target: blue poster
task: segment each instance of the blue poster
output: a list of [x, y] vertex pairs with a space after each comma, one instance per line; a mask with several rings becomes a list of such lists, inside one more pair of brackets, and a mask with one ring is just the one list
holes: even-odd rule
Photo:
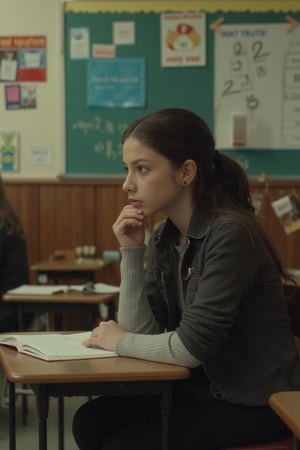
[[88, 107], [123, 108], [145, 107], [145, 62], [143, 58], [116, 58], [112, 59], [89, 59], [88, 64], [88, 96], [87, 101]]

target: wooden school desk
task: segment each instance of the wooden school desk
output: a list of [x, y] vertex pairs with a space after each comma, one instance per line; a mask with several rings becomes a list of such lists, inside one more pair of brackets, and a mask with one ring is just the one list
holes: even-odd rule
[[114, 261], [101, 259], [88, 260], [80, 259], [79, 260], [73, 259], [52, 260], [48, 259], [36, 263], [30, 266], [30, 270], [36, 274], [36, 280], [38, 284], [41, 276], [46, 276], [48, 280], [52, 280], [58, 285], [60, 279], [81, 279], [94, 282], [99, 281], [102, 275], [110, 272], [107, 271], [112, 270]]
[[[9, 450], [16, 450], [15, 415], [15, 383], [32, 385], [36, 396], [36, 404], [39, 423], [39, 450], [47, 450], [47, 420], [49, 405], [49, 397], [58, 397], [61, 401], [66, 396], [114, 395], [143, 394], [159, 394], [161, 398], [162, 430], [162, 450], [168, 450], [168, 418], [171, 405], [171, 390], [173, 381], [187, 379], [190, 375], [189, 369], [183, 367], [131, 358], [117, 357], [78, 360], [58, 362], [48, 362], [19, 353], [13, 348], [0, 345], [0, 359], [3, 370], [9, 382], [9, 442]], [[59, 401], [59, 424], [58, 428], [59, 450], [63, 450], [64, 445], [63, 438], [63, 402]]]
[[294, 450], [300, 450], [300, 391], [291, 391], [289, 392], [281, 392], [275, 393], [270, 396], [269, 403], [270, 406], [274, 411], [294, 434]]
[[50, 312], [54, 312], [56, 321], [55, 326], [56, 330], [61, 330], [61, 315], [64, 313], [74, 313], [79, 312], [85, 314], [87, 317], [87, 329], [91, 329], [94, 328], [94, 323], [95, 309], [99, 304], [103, 303], [108, 305], [108, 315], [111, 320], [115, 318], [116, 303], [118, 298], [118, 293], [102, 294], [65, 293], [57, 293], [49, 295], [32, 295], [10, 294], [5, 293], [2, 297], [3, 302], [12, 303], [17, 304], [20, 330], [24, 330], [24, 317], [25, 313], [30, 313], [41, 314]]

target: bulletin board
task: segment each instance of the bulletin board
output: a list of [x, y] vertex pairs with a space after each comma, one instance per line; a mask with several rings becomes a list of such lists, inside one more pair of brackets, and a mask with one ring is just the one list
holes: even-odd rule
[[[246, 111], [239, 105], [240, 100], [231, 101], [232, 112], [225, 114], [226, 104], [220, 93], [228, 76], [226, 62], [230, 60], [232, 43], [221, 44], [222, 37], [220, 31], [230, 26], [241, 29], [247, 24], [265, 29], [268, 23], [272, 28], [272, 42], [277, 46], [276, 30], [291, 26], [285, 17], [290, 16], [300, 23], [300, 7], [296, 8], [297, 2], [285, 1], [286, 10], [275, 9], [276, 1], [244, 2], [242, 10], [236, 8], [237, 2], [211, 1], [202, 3], [199, 11], [199, 2], [67, 2], [64, 7], [65, 102], [66, 108], [66, 175], [87, 175], [105, 177], [123, 177], [121, 138], [122, 131], [136, 118], [162, 108], [177, 107], [187, 108], [201, 115], [206, 121], [215, 135], [218, 148], [238, 161], [250, 177], [263, 174], [274, 176], [300, 176], [300, 146], [292, 142], [281, 141], [277, 135], [279, 118], [273, 120], [269, 129], [269, 146], [266, 138], [268, 134], [262, 125], [258, 135], [244, 147], [232, 146], [231, 136], [232, 124], [225, 121], [234, 113], [245, 115]], [[113, 41], [113, 27], [116, 22], [128, 22], [134, 24], [134, 43], [129, 45], [116, 45], [114, 57], [119, 58], [143, 59], [145, 71], [145, 101], [143, 105], [128, 108], [92, 106], [88, 104], [88, 83], [87, 76], [92, 54], [87, 58], [73, 58], [71, 52], [71, 34], [76, 30], [88, 30], [88, 44], [91, 50], [93, 44], [111, 45]], [[181, 11], [205, 12], [206, 20], [206, 65], [191, 67], [161, 67], [161, 23], [160, 18], [162, 13]], [[280, 60], [269, 67], [270, 71], [279, 70], [283, 74], [289, 41], [284, 39], [284, 44], [280, 41]], [[269, 102], [266, 111], [273, 117], [276, 113], [272, 101], [277, 94], [270, 88]], [[298, 68], [294, 74], [294, 84], [299, 87], [298, 77], [300, 72]], [[259, 5], [256, 11], [249, 11], [249, 3]], [[278, 86], [278, 78], [276, 74], [268, 80], [275, 81]], [[223, 23], [217, 28], [212, 27], [221, 19]], [[272, 5], [273, 11], [268, 10], [266, 4]], [[151, 7], [145, 8], [145, 4], [152, 3]], [[300, 26], [294, 35], [299, 36]], [[299, 121], [295, 126], [299, 128]], [[290, 79], [287, 73], [286, 80]]]

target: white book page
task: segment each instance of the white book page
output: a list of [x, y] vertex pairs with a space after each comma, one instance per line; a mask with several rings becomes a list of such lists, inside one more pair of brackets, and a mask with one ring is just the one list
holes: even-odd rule
[[100, 293], [110, 293], [119, 292], [120, 290], [120, 288], [121, 287], [112, 285], [99, 282], [94, 284], [95, 288], [95, 292]]
[[15, 288], [7, 291], [8, 294], [21, 295], [50, 295], [55, 293], [56, 292], [66, 291], [68, 286], [64, 285], [27, 285], [25, 284]]
[[[14, 335], [14, 337], [18, 343], [18, 349], [21, 353], [25, 353], [48, 361], [78, 359], [97, 358], [118, 356], [113, 352], [96, 347], [88, 348], [82, 345], [83, 341], [90, 337], [91, 333], [89, 330], [88, 332], [72, 333], [68, 334], [60, 333], [55, 333], [43, 334], [45, 333], [30, 334], [30, 333]], [[12, 345], [13, 343], [7, 339], [10, 335], [0, 334], [0, 344]]]
[[72, 285], [68, 286], [68, 291], [72, 292], [81, 291], [79, 292], [101, 294], [118, 293], [120, 290], [119, 286], [98, 282], [100, 283], [97, 283], [87, 282], [86, 284], [82, 285]]

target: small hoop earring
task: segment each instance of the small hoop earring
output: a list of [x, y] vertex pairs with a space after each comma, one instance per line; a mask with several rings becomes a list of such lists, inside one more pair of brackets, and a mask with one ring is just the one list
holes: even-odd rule
[[187, 182], [186, 181], [182, 181], [182, 185], [183, 187], [187, 185]]

